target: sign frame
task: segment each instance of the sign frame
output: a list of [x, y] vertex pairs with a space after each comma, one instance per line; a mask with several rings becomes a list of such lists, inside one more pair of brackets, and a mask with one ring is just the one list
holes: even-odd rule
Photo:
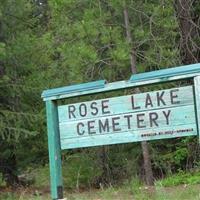
[[65, 87], [57, 88], [43, 91], [42, 97], [46, 104], [47, 123], [49, 158], [50, 175], [51, 187], [51, 196], [53, 200], [63, 199], [63, 189], [62, 174], [61, 151], [61, 147], [59, 126], [58, 111], [58, 100], [74, 97], [86, 95], [111, 91], [122, 89], [138, 87], [142, 86], [174, 81], [189, 79], [193, 80], [194, 91], [195, 105], [195, 110], [197, 130], [199, 136], [200, 120], [200, 63], [196, 63], [198, 64], [194, 64], [183, 66], [170, 68], [166, 69], [143, 73], [136, 74], [132, 75], [129, 80], [113, 82], [114, 83], [108, 83], [104, 80], [97, 81], [85, 83], [77, 85], [73, 85]]

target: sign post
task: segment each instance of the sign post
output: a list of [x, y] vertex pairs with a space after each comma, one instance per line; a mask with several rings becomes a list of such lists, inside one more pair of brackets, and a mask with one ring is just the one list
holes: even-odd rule
[[[198, 130], [199, 132], [200, 128], [200, 76], [196, 76], [195, 78], [194, 76], [194, 84], [195, 98], [196, 102], [195, 103], [196, 107], [195, 105], [196, 109], [196, 122]], [[200, 135], [198, 131], [199, 140], [200, 142]]]
[[[194, 64], [185, 66], [132, 75], [129, 81], [120, 81], [106, 84], [104, 80], [48, 90], [42, 93], [43, 98], [46, 102], [49, 152], [52, 200], [63, 199], [62, 169], [61, 171], [61, 150], [86, 147], [114, 144], [153, 140], [189, 136], [198, 135], [199, 131], [200, 117], [200, 64]], [[61, 99], [111, 91], [116, 90], [134, 87], [144, 86], [159, 83], [181, 80], [188, 79], [194, 80], [194, 84], [189, 86], [174, 88], [163, 90], [129, 95], [89, 101], [66, 105], [57, 105], [57, 102]]]
[[57, 103], [58, 102], [49, 100], [47, 101], [46, 102], [47, 120], [48, 134], [48, 139], [49, 159], [50, 173], [51, 187], [51, 191], [52, 199], [54, 200], [63, 198], [63, 190], [62, 177], [61, 160], [61, 156], [60, 137], [58, 123], [58, 118]]

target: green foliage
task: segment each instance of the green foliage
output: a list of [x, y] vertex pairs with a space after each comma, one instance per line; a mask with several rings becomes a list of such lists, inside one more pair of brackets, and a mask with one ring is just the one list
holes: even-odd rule
[[3, 181], [3, 177], [1, 173], [0, 174], [0, 187], [5, 186], [6, 186], [6, 184], [4, 180]]
[[[166, 140], [170, 142], [162, 141], [158, 142], [160, 143], [153, 142], [152, 145], [152, 154], [154, 162], [154, 168], [160, 171], [161, 177], [167, 174], [167, 175], [171, 175], [172, 173], [176, 173], [180, 171], [180, 170], [184, 170], [192, 168], [199, 168], [198, 164], [199, 156], [198, 154], [194, 154], [195, 148], [198, 152], [198, 143], [196, 138], [192, 137], [189, 137], [185, 138], [179, 138], [172, 140]], [[190, 166], [190, 168], [187, 167]]]
[[[101, 177], [105, 179], [109, 180], [110, 184], [116, 184], [116, 180], [121, 180], [122, 183], [125, 179], [130, 179], [133, 175], [137, 173], [137, 168], [136, 170], [134, 164], [138, 159], [131, 160], [130, 152], [128, 151], [132, 150], [132, 155], [137, 155], [138, 152], [134, 152], [130, 145], [128, 149], [123, 148], [125, 153], [123, 159], [120, 153], [122, 147], [114, 148], [107, 150], [108, 163], [103, 163], [107, 165], [107, 169], [106, 178], [105, 177], [104, 171], [102, 167], [102, 161], [97, 157], [101, 155], [98, 148], [91, 150], [85, 150], [81, 152], [73, 154], [69, 153], [63, 153], [63, 162], [62, 166], [63, 178], [64, 186], [68, 189], [75, 189], [79, 190], [87, 188], [98, 187], [104, 187], [104, 181]], [[26, 176], [27, 181], [29, 179], [33, 180], [33, 186], [39, 188], [45, 187], [45, 186], [50, 184], [49, 181], [49, 165], [42, 166], [38, 166], [35, 163], [35, 168], [30, 167], [26, 171], [21, 174]]]
[[90, 155], [86, 155], [82, 153], [77, 153], [76, 155], [68, 156], [67, 160], [66, 161], [63, 165], [63, 180], [66, 187], [69, 188], [74, 189], [74, 188], [78, 189], [80, 188], [91, 187], [92, 182], [94, 181], [96, 177], [98, 177], [101, 173], [100, 169], [98, 167], [96, 162], [94, 162], [94, 158]]
[[0, 194], [0, 198], [6, 200], [42, 200], [51, 199], [47, 197], [44, 197], [44, 198], [39, 195], [41, 194], [29, 195], [24, 195], [22, 191], [22, 194], [20, 196], [16, 194], [13, 194], [13, 192], [7, 192], [9, 193]]
[[189, 185], [194, 184], [199, 184], [200, 182], [200, 172], [188, 172], [180, 171], [179, 173], [175, 174], [165, 178], [165, 179], [158, 181], [156, 183], [157, 186], [165, 186], [163, 187], [170, 186], [175, 186], [183, 184]]
[[4, 194], [3, 194], [0, 196], [2, 199], [9, 200], [15, 199], [16, 197], [14, 194], [10, 193], [6, 193]]
[[50, 184], [49, 166], [47, 165], [43, 166], [36, 166], [35, 169], [31, 168], [27, 169], [26, 173], [25, 174], [30, 177], [33, 181], [33, 186], [39, 188], [41, 188], [45, 186], [49, 186]]
[[0, 43], [0, 57], [1, 59], [5, 57], [6, 56], [5, 51], [5, 43], [1, 42]]

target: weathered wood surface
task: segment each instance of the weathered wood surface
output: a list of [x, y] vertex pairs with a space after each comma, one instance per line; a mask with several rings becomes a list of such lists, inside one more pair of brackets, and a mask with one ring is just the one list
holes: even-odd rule
[[57, 102], [47, 101], [46, 104], [47, 118], [48, 138], [49, 159], [50, 170], [51, 190], [51, 194], [53, 199], [62, 199], [63, 197], [63, 186], [62, 179], [61, 152], [60, 139], [59, 132], [58, 119]]
[[47, 98], [52, 96], [56, 96], [64, 94], [70, 94], [76, 92], [80, 92], [84, 91], [93, 90], [101, 88], [104, 88], [105, 86], [105, 82], [107, 81], [103, 80], [98, 80], [100, 81], [95, 81], [86, 83], [71, 85], [72, 86], [67, 86], [59, 88], [56, 88], [48, 90], [43, 91], [42, 96], [43, 97]]
[[196, 125], [196, 118], [194, 108], [194, 103], [193, 86], [186, 86], [188, 87], [176, 88], [159, 91], [138, 94], [111, 98], [93, 101], [79, 103], [61, 106], [58, 107], [61, 144], [62, 149], [74, 148], [110, 144], [133, 142], [147, 140], [160, 139], [176, 137], [188, 136], [197, 134]]
[[[115, 97], [84, 102], [66, 105], [58, 106], [59, 118], [59, 123], [65, 122], [76, 121], [81, 119], [85, 119], [89, 118], [106, 116], [132, 112], [145, 111], [153, 109], [158, 109], [170, 107], [176, 107], [177, 105], [182, 106], [186, 105], [193, 104], [193, 86], [186, 86], [188, 87], [174, 88], [160, 91], [156, 91], [143, 93], [124, 96]], [[174, 96], [178, 94], [178, 98], [170, 98]], [[177, 104], [178, 100], [181, 102]]]
[[198, 120], [196, 120], [198, 132], [199, 140], [200, 142], [200, 133], [199, 135], [200, 131], [199, 133], [200, 129], [200, 76], [198, 76], [194, 78], [194, 84], [195, 100], [195, 105], [196, 119]]
[[[141, 73], [136, 74], [132, 76], [131, 76], [130, 80], [124, 81], [119, 81], [111, 83], [105, 84], [105, 81], [102, 81], [98, 82], [97, 80], [97, 85], [98, 87], [95, 86], [94, 82], [80, 84], [78, 85], [62, 87], [63, 88], [57, 88], [46, 90], [42, 93], [42, 97], [44, 101], [50, 100], [54, 100], [72, 97], [90, 94], [100, 93], [110, 91], [128, 88], [141, 86], [159, 83], [178, 80], [185, 79], [193, 78], [194, 77], [200, 75], [200, 64], [198, 63], [184, 66], [170, 68], [151, 72]], [[89, 88], [84, 86], [88, 86], [89, 83]], [[166, 77], [165, 75], [166, 72]]]
[[136, 82], [145, 80], [149, 80], [157, 78], [164, 79], [165, 79], [176, 76], [182, 76], [182, 75], [186, 76], [191, 74], [195, 74], [200, 72], [200, 64], [192, 64], [183, 66], [180, 67], [170, 68], [154, 71], [142, 73], [137, 74], [137, 76], [133, 75], [131, 76], [130, 81], [132, 82]]

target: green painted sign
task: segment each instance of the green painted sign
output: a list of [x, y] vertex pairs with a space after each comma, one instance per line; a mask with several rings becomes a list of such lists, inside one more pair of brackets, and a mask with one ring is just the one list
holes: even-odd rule
[[[110, 83], [102, 80], [43, 91], [42, 96], [46, 104], [47, 116], [48, 138], [51, 184], [51, 190], [52, 200], [63, 199], [63, 189], [61, 163], [61, 150], [102, 145], [134, 142], [170, 138], [181, 137], [186, 136], [199, 135], [200, 119], [200, 64], [189, 65], [133, 75], [129, 80]], [[58, 105], [58, 101], [61, 99], [111, 91], [128, 88], [147, 86], [153, 84], [179, 80], [188, 79], [195, 81], [191, 86], [181, 87], [130, 95], [115, 97], [104, 99], [94, 100], [67, 105]]]
[[66, 149], [84, 147], [110, 144], [134, 142], [138, 141], [158, 139], [196, 135], [197, 133], [194, 103], [193, 86], [188, 86], [186, 87], [176, 88], [165, 90], [130, 95], [98, 100], [91, 101], [61, 106], [58, 106], [59, 126], [60, 131], [61, 147], [62, 149]]

